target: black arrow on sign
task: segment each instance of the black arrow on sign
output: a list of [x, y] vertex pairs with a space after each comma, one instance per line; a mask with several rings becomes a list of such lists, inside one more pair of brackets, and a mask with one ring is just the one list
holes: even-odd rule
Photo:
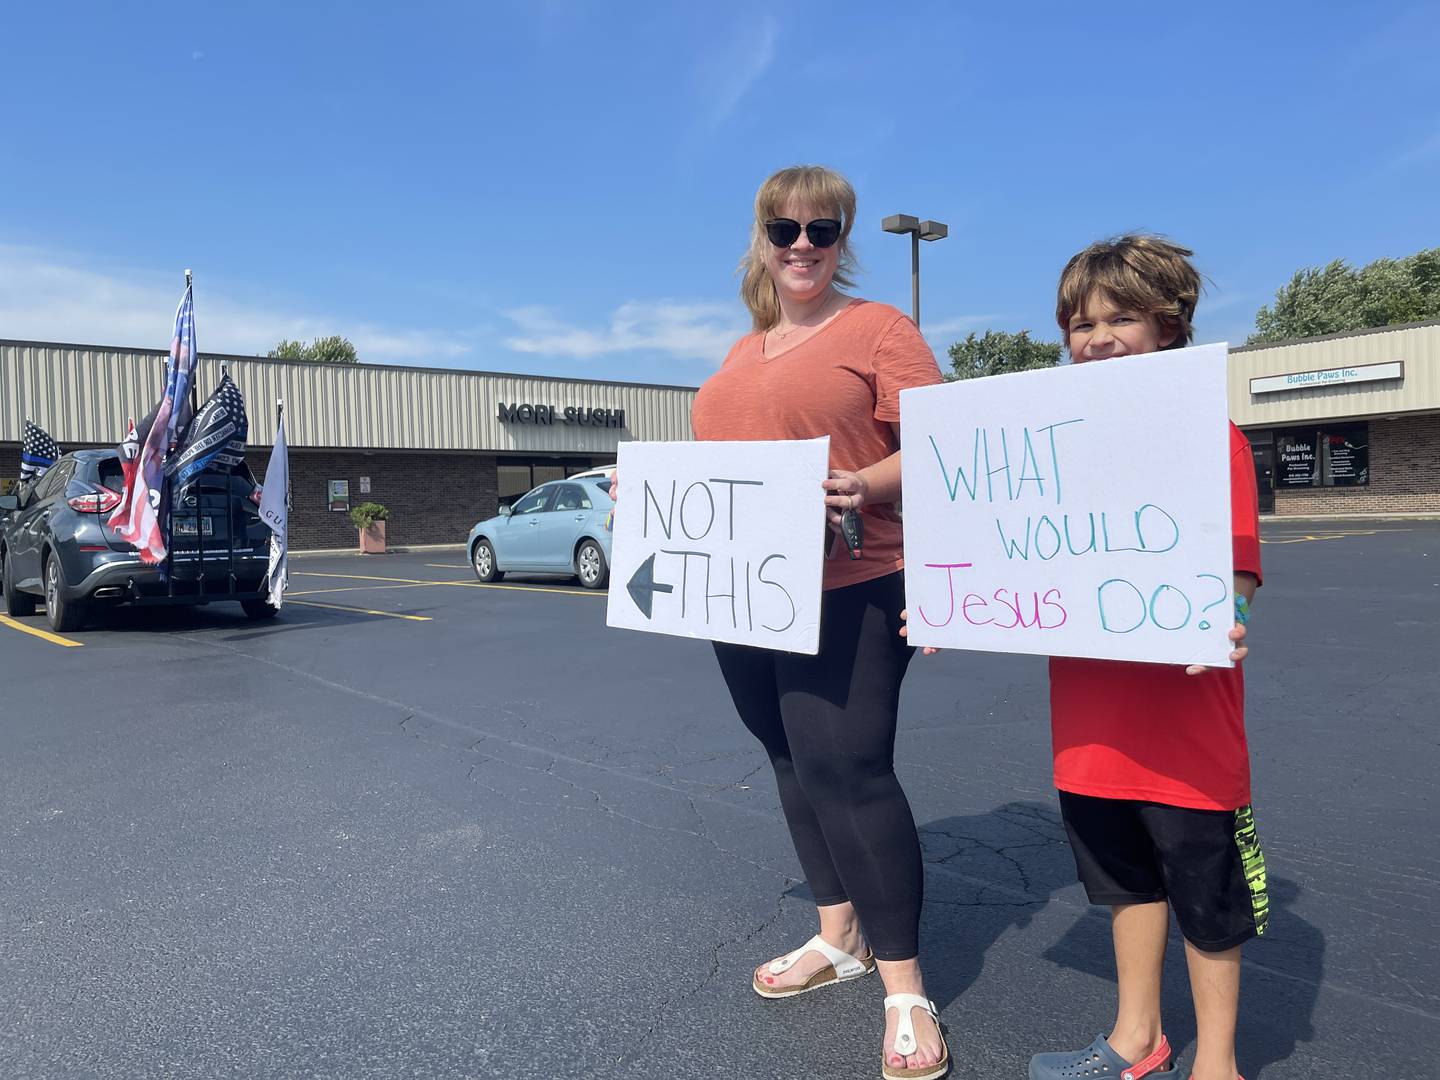
[[673, 593], [673, 585], [665, 583], [657, 583], [654, 578], [654, 567], [655, 555], [651, 554], [637, 569], [627, 584], [627, 589], [633, 601], [648, 620], [652, 616], [653, 596], [656, 592]]

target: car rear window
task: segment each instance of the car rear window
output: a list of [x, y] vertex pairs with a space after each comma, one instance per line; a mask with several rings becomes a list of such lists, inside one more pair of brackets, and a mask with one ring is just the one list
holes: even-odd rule
[[608, 495], [610, 491], [612, 483], [611, 479], [607, 478], [602, 478], [591, 481], [597, 488]]
[[121, 462], [118, 458], [107, 458], [100, 461], [97, 467], [99, 483], [104, 486], [118, 493], [122, 491], [124, 482]]

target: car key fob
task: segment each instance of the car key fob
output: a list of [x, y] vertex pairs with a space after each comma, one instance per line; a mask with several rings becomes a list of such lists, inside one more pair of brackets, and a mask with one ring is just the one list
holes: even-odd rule
[[860, 514], [851, 508], [842, 512], [841, 521], [841, 530], [852, 560], [862, 559], [863, 543], [863, 520]]

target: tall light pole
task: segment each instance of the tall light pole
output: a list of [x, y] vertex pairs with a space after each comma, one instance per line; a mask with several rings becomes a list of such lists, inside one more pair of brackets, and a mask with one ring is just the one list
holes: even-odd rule
[[943, 223], [930, 220], [922, 220], [910, 215], [896, 214], [885, 217], [882, 222], [883, 230], [890, 233], [910, 235], [912, 256], [912, 316], [918, 328], [920, 321], [919, 250], [919, 240], [934, 241], [948, 236], [948, 227]]

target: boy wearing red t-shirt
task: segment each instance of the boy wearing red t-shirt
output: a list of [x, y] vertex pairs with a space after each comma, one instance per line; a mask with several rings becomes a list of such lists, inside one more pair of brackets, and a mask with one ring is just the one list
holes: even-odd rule
[[[1241, 944], [1266, 929], [1265, 867], [1251, 813], [1242, 670], [1054, 657], [1049, 661], [1055, 782], [1079, 875], [1092, 903], [1110, 905], [1120, 998], [1114, 1028], [1083, 1050], [1036, 1055], [1030, 1063], [1030, 1080], [1109, 1075], [1120, 1080], [1181, 1077], [1161, 1025], [1161, 975], [1172, 907], [1183, 936], [1198, 1027], [1192, 1080], [1237, 1080], [1234, 1045], [1239, 992]], [[1056, 315], [1075, 364], [1183, 347], [1192, 340], [1191, 322], [1202, 282], [1185, 249], [1154, 236], [1132, 235], [1092, 245], [1070, 260], [1060, 278]], [[1237, 664], [1246, 655], [1244, 622], [1261, 576], [1255, 479], [1249, 443], [1231, 423], [1231, 489], [1236, 624], [1230, 635]]]

